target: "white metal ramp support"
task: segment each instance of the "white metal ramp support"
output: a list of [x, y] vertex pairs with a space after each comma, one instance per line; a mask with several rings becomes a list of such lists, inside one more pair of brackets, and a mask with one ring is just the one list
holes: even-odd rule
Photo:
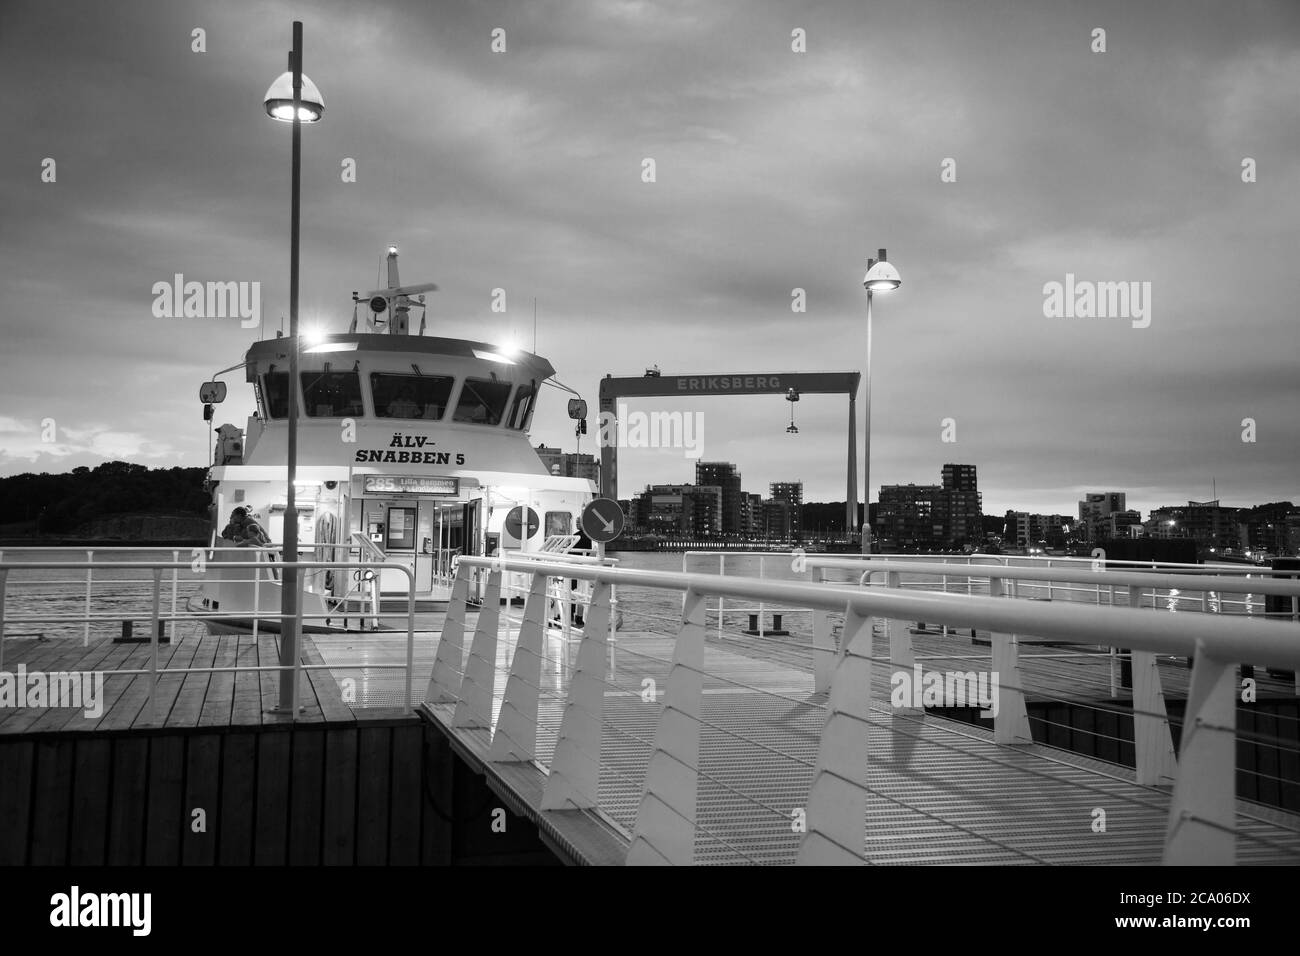
[[457, 690], [462, 683], [463, 642], [471, 571], [467, 565], [459, 563], [454, 581], [441, 635], [439, 639], [435, 662], [425, 699], [426, 703], [444, 703], [457, 701]]
[[598, 801], [599, 768], [610, 612], [610, 584], [599, 580], [594, 586], [590, 605], [586, 615], [575, 668], [572, 674], [548, 777], [542, 795], [541, 810], [594, 808]]
[[[825, 609], [818, 608], [813, 610], [813, 649], [814, 671], [814, 693], [824, 693], [830, 689], [832, 676], [836, 668], [837, 654], [836, 643], [833, 636], [829, 614]], [[809, 571], [817, 583], [825, 583], [825, 570]]]
[[688, 590], [684, 604], [682, 623], [674, 645], [673, 660], [667, 682], [636, 820], [633, 839], [626, 858], [627, 865], [690, 865], [694, 862], [698, 776], [703, 687], [705, 595]]
[[[885, 632], [888, 636], [892, 674], [905, 673], [911, 678], [915, 667], [915, 656], [911, 630], [912, 622], [895, 619], [883, 619]], [[885, 586], [892, 590], [898, 590], [902, 587], [899, 572], [889, 571], [885, 573]], [[917, 707], [909, 705], [894, 708], [895, 713], [915, 715], [924, 713], [924, 707]]]
[[1148, 786], [1168, 786], [1176, 781], [1177, 766], [1169, 723], [1155, 653], [1133, 650], [1131, 654], [1132, 690], [1137, 783]]
[[[993, 719], [995, 744], [1030, 744], [1033, 740], [1023, 693], [1023, 676], [1019, 663], [1019, 648], [1017, 635], [993, 632], [991, 636], [992, 654], [991, 664], [992, 674], [997, 676], [996, 704], [997, 712]], [[1005, 597], [1003, 578], [989, 578], [990, 596]]]
[[868, 779], [872, 641], [873, 619], [850, 608], [846, 611], [843, 639], [846, 652], [837, 665], [831, 683], [827, 717], [820, 736], [817, 759], [806, 808], [806, 827], [795, 862], [799, 865], [860, 865], [866, 863], [863, 851]]
[[499, 636], [502, 572], [495, 568], [490, 571], [459, 693], [452, 724], [453, 728], [490, 728], [492, 721], [492, 707], [495, 688], [497, 648]]
[[1236, 775], [1236, 664], [1210, 658], [1198, 640], [1191, 678], [1178, 758], [1178, 774], [1171, 801], [1162, 862], [1166, 865], [1236, 865], [1235, 803]]
[[494, 762], [535, 760], [541, 673], [546, 625], [547, 576], [534, 573], [525, 607], [501, 707], [488, 759]]

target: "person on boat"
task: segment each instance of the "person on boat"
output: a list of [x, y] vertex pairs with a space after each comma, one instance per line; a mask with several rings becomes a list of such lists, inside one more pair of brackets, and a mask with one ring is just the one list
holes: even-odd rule
[[398, 395], [387, 405], [387, 413], [388, 417], [405, 418], [421, 418], [421, 410], [419, 405], [415, 400], [414, 392], [410, 386], [403, 386]]
[[221, 537], [234, 542], [236, 547], [265, 547], [271, 545], [271, 540], [265, 531], [249, 514], [246, 508], [236, 507], [232, 512], [230, 521], [221, 533]]
[[[580, 583], [577, 579], [571, 579], [570, 593], [571, 597], [571, 621], [576, 626], [584, 626], [583, 606], [581, 602]], [[573, 546], [572, 550], [576, 552], [587, 553], [591, 552], [593, 542], [582, 527], [581, 522], [575, 522], [575, 529], [578, 539]]]

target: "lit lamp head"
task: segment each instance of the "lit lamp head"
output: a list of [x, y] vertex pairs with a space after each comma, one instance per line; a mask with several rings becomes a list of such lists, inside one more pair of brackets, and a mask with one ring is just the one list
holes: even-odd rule
[[[286, 71], [275, 80], [267, 91], [264, 102], [268, 115], [277, 120], [288, 122], [293, 122], [293, 71]], [[322, 117], [324, 109], [323, 99], [317, 87], [304, 73], [299, 103], [299, 120], [303, 123], [317, 123]]]
[[863, 281], [864, 288], [870, 293], [893, 291], [901, 285], [901, 279], [898, 272], [887, 260], [885, 249], [879, 249], [879, 259], [869, 259], [867, 271]]

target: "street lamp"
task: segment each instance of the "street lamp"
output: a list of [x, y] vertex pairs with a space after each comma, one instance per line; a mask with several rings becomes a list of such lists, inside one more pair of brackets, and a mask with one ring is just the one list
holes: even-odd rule
[[861, 538], [861, 549], [864, 554], [872, 552], [869, 500], [870, 495], [871, 380], [872, 308], [873, 293], [890, 293], [901, 285], [901, 279], [897, 271], [887, 260], [886, 249], [878, 249], [878, 259], [869, 259], [867, 271], [863, 281], [867, 296], [867, 340], [866, 363], [864, 374], [864, 488], [864, 514]]
[[292, 170], [290, 276], [290, 352], [287, 448], [287, 487], [282, 552], [285, 563], [281, 584], [281, 624], [279, 712], [296, 714], [297, 706], [295, 679], [299, 639], [298, 569], [293, 566], [298, 560], [298, 515], [296, 507], [296, 484], [299, 369], [299, 333], [298, 322], [301, 125], [320, 121], [324, 110], [323, 99], [314, 83], [302, 73], [302, 22], [294, 21], [292, 27], [292, 48], [289, 54], [289, 69], [272, 83], [264, 99], [266, 111], [271, 118], [292, 124]]

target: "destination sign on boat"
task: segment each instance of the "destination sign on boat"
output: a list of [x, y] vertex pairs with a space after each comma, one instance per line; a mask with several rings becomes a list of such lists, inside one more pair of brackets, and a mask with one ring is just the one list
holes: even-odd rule
[[364, 490], [368, 493], [411, 493], [454, 496], [459, 494], [459, 479], [446, 477], [406, 476], [386, 475], [365, 475], [364, 480]]
[[386, 449], [357, 449], [353, 460], [357, 463], [377, 463], [443, 465], [451, 464], [464, 465], [466, 461], [464, 453], [441, 452], [433, 450], [436, 443], [424, 435], [406, 435], [396, 432]]

